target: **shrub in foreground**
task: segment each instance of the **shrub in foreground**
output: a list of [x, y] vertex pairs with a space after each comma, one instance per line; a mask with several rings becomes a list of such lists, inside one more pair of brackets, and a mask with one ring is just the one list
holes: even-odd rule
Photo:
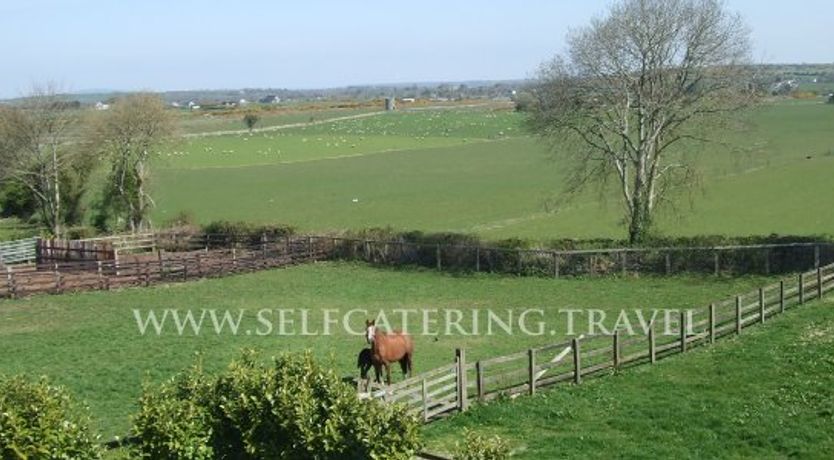
[[101, 453], [98, 436], [93, 434], [89, 428], [90, 422], [86, 409], [77, 406], [63, 388], [49, 384], [44, 378], [35, 383], [19, 376], [7, 378], [0, 375], [0, 459], [94, 459], [101, 458]]
[[471, 430], [464, 431], [464, 438], [463, 442], [456, 445], [455, 451], [453, 456], [454, 460], [505, 460], [509, 458], [510, 454], [510, 449], [506, 442], [498, 436], [488, 437], [480, 435], [476, 432]]
[[335, 373], [316, 364], [310, 354], [280, 356], [267, 365], [261, 363], [251, 351], [233, 363], [221, 374], [209, 377], [197, 366], [158, 387], [146, 387], [140, 403], [140, 412], [134, 419], [134, 430], [139, 439], [138, 453], [145, 458], [164, 459], [261, 459], [410, 459], [419, 447], [419, 421], [400, 407], [381, 404], [376, 401], [359, 400], [354, 389], [344, 384]]

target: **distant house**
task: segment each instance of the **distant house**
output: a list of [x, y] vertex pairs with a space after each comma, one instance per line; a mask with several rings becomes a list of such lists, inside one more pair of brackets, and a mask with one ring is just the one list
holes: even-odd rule
[[413, 103], [415, 102], [415, 98], [409, 97], [405, 97], [407, 98], [402, 98], [401, 101], [405, 103]]
[[106, 103], [99, 101], [94, 106], [96, 110], [108, 110], [110, 107], [110, 105]]
[[181, 105], [177, 102], [171, 102], [171, 107], [175, 108], [179, 108], [180, 106]]
[[241, 98], [238, 103], [240, 106], [245, 105], [249, 103], [250, 102], [243, 98]]
[[196, 102], [194, 101], [190, 101], [187, 106], [191, 110], [196, 110], [200, 109], [200, 105]]
[[281, 100], [279, 96], [275, 95], [268, 95], [258, 100], [259, 103], [264, 104], [276, 104], [280, 103]]

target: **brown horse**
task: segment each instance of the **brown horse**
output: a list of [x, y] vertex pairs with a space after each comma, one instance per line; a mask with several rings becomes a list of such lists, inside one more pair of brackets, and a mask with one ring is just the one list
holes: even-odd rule
[[412, 373], [413, 343], [411, 337], [407, 334], [400, 331], [395, 331], [388, 333], [378, 330], [375, 325], [375, 320], [366, 320], [366, 339], [371, 345], [371, 360], [375, 369], [376, 381], [379, 382], [380, 368], [384, 366], [386, 373], [386, 384], [391, 385], [391, 379], [390, 364], [394, 362], [399, 362], [404, 376], [409, 377]]

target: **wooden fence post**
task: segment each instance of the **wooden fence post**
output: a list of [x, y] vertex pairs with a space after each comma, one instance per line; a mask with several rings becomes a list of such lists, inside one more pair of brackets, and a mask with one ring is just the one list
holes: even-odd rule
[[148, 287], [150, 283], [149, 267], [149, 263], [145, 262], [144, 267], [144, 274], [143, 272], [144, 278], [144, 287]]
[[627, 274], [627, 267], [628, 261], [627, 252], [624, 251], [620, 253], [621, 257], [621, 275], [625, 277]]
[[308, 236], [307, 239], [308, 258], [309, 260], [313, 260], [314, 256], [313, 245], [313, 240], [312, 236]]
[[532, 349], [528, 349], [528, 393], [531, 395], [535, 394], [536, 379], [535, 364], [535, 350], [531, 348]]
[[572, 340], [573, 355], [574, 367], [574, 384], [581, 384], [581, 366], [580, 339], [577, 337]]
[[612, 344], [613, 350], [612, 349], [613, 356], [613, 366], [615, 370], [619, 369], [621, 364], [620, 335], [620, 330], [618, 329], [613, 332], [613, 346]]
[[484, 379], [484, 370], [482, 362], [477, 360], [476, 365], [476, 382], [477, 396], [479, 401], [483, 401], [485, 392]]
[[58, 264], [57, 262], [53, 264], [54, 268], [55, 285], [54, 289], [56, 293], [61, 293], [62, 291], [62, 282], [61, 278], [62, 278], [60, 273], [59, 271]]
[[716, 324], [716, 307], [715, 303], [711, 303], [709, 307], [709, 339], [711, 344], [715, 344], [716, 334], [715, 326]]
[[719, 253], [718, 250], [714, 250], [714, 275], [719, 277], [720, 271]]
[[553, 252], [553, 277], [558, 279], [560, 275], [560, 261], [559, 257], [556, 252]]
[[784, 280], [780, 280], [779, 285], [779, 303], [780, 313], [784, 313], [785, 309], [785, 291]]
[[823, 292], [822, 271], [822, 270], [819, 266], [816, 271], [817, 285], [817, 299], [818, 299], [822, 298]]
[[764, 290], [763, 288], [759, 288], [758, 293], [758, 297], [760, 316], [760, 322], [764, 324], [766, 317], [765, 303], [764, 296]]
[[457, 380], [458, 388], [458, 407], [461, 412], [468, 410], [467, 391], [466, 368], [465, 351], [466, 350], [458, 348], [456, 350], [457, 372], [458, 376]]
[[429, 418], [428, 415], [428, 411], [429, 403], [428, 398], [427, 383], [424, 377], [421, 382], [422, 395], [423, 407], [423, 418], [424, 422], [427, 422]]
[[735, 299], [736, 321], [736, 334], [740, 334], [742, 329], [742, 297], [737, 295]]
[[262, 258], [266, 259], [267, 247], [267, 236], [265, 232], [261, 234], [261, 248]]
[[238, 262], [237, 258], [236, 249], [234, 246], [232, 249], [232, 263], [233, 269], [235, 269], [236, 270], [238, 266]]
[[649, 355], [650, 363], [654, 364], [656, 361], [656, 352], [654, 330], [654, 323], [653, 320], [650, 324], [648, 333], [649, 351]]
[[440, 244], [436, 244], [436, 267], [438, 271], [441, 271], [442, 269], [441, 252], [441, 248]]
[[771, 254], [771, 250], [766, 248], [764, 257], [765, 263], [765, 273], [766, 275], [770, 275], [771, 269], [771, 260], [770, 262]]
[[814, 246], [814, 268], [818, 269], [819, 267], [820, 269], [820, 247], [821, 246], [818, 245]]
[[160, 276], [161, 279], [164, 279], [164, 266], [163, 261], [162, 250], [157, 248], [158, 264]]
[[104, 283], [103, 272], [102, 261], [98, 260], [100, 261], [97, 261], [97, 274], [98, 278], [99, 290], [104, 290]]
[[475, 270], [476, 272], [480, 272], [480, 246], [476, 246], [475, 265]]
[[680, 315], [680, 319], [679, 323], [680, 327], [680, 349], [681, 353], [685, 353], [687, 349], [687, 334], [686, 330], [687, 328], [686, 313], [681, 311]]
[[196, 259], [198, 276], [201, 277], [203, 276], [202, 263], [202, 254], [197, 253], [199, 254], [196, 254]]
[[800, 273], [799, 276], [798, 294], [799, 298], [799, 305], [804, 304], [804, 283], [805, 285], [804, 277], [804, 273]]
[[14, 299], [17, 295], [17, 291], [16, 287], [15, 276], [13, 269], [10, 265], [6, 267], [7, 273], [7, 285], [10, 298]]

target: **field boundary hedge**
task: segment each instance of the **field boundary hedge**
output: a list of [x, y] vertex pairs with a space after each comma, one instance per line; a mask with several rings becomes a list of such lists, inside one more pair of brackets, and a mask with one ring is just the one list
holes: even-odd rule
[[415, 241], [407, 236], [393, 239], [377, 239], [330, 237], [334, 259], [359, 260], [377, 265], [398, 266], [420, 266], [449, 271], [503, 273], [525, 276], [545, 276], [549, 277], [652, 273], [667, 275], [683, 273], [733, 274], [775, 274], [801, 271], [810, 266], [817, 267], [834, 261], [834, 243], [827, 241], [809, 241], [760, 244], [698, 246], [620, 247], [581, 249], [552, 249], [494, 246], [483, 245], [473, 238], [469, 241], [444, 242], [442, 237], [426, 237], [442, 241], [426, 242], [419, 238]]

